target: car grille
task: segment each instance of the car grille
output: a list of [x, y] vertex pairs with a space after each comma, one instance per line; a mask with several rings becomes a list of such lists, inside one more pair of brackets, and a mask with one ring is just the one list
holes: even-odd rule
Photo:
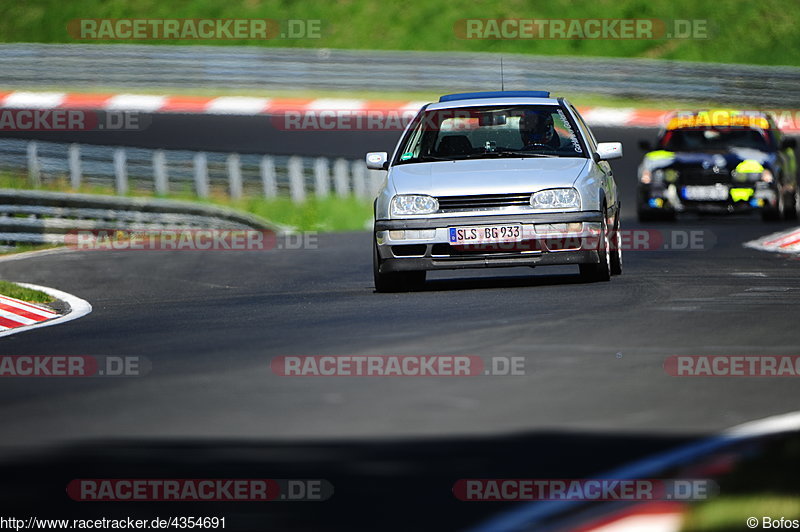
[[499, 209], [517, 206], [530, 206], [530, 201], [531, 193], [525, 193], [521, 194], [501, 194], [479, 195], [455, 196], [447, 196], [437, 197], [440, 208], [440, 212], [448, 212], [478, 210], [486, 210]]
[[684, 185], [712, 185], [718, 183], [729, 183], [731, 180], [730, 174], [726, 171], [722, 171], [715, 173], [710, 169], [705, 169], [693, 167], [683, 168], [678, 169], [680, 182]]

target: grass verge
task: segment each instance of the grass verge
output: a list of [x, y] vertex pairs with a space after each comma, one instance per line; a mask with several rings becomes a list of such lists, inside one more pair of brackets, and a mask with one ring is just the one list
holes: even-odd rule
[[778, 520], [782, 517], [789, 520], [800, 519], [800, 498], [796, 498], [774, 495], [765, 495], [761, 496], [748, 496], [726, 497], [712, 503], [702, 505], [691, 511], [681, 532], [739, 532], [746, 529], [748, 519], [754, 517], [759, 521], [758, 529], [762, 528], [763, 518], [767, 516], [771, 520]]
[[49, 244], [19, 244], [10, 249], [0, 249], [0, 256], [15, 254], [34, 251], [38, 251], [48, 249], [52, 249], [58, 247], [57, 245]]
[[[301, 231], [338, 232], [364, 229], [366, 223], [372, 219], [372, 201], [349, 196], [341, 198], [332, 196], [324, 198], [309, 197], [305, 203], [295, 204], [288, 198], [275, 198], [251, 197], [235, 200], [228, 197], [221, 191], [213, 191], [209, 199], [200, 199], [189, 191], [178, 191], [166, 196], [157, 196], [146, 191], [130, 192], [129, 197], [156, 197], [182, 200], [231, 208], [244, 212], [256, 215], [278, 224], [291, 226]], [[97, 186], [83, 187], [77, 191], [72, 189], [67, 178], [48, 179], [40, 187], [31, 187], [25, 176], [3, 173], [0, 177], [0, 188], [49, 190], [63, 192], [77, 192], [93, 194], [115, 195], [113, 188]]]
[[54, 298], [43, 292], [23, 287], [7, 281], [0, 280], [0, 295], [4, 295], [13, 298], [28, 302], [45, 304], [53, 302]]
[[[90, 43], [138, 43], [196, 45], [248, 45], [264, 47], [282, 47], [493, 52], [552, 55], [631, 57], [800, 66], [800, 35], [795, 24], [800, 17], [800, 3], [781, 0], [702, 2], [694, 0], [552, 0], [544, 3], [527, 0], [486, 0], [478, 2], [450, 2], [446, 0], [432, 0], [412, 2], [380, 2], [376, 0], [350, 0], [342, 2], [321, 2], [317, 0], [251, 0], [236, 2], [220, 2], [216, 0], [184, 0], [180, 2], [164, 2], [160, 0], [70, 0], [29, 0], [21, 2], [0, 2], [0, 40], [7, 42]], [[265, 38], [256, 36], [250, 38], [142, 40], [118, 39], [81, 40], [79, 32], [70, 32], [70, 21], [84, 19], [122, 19], [142, 19], [270, 19], [278, 23], [286, 37]], [[623, 38], [614, 31], [607, 32], [599, 38], [579, 38], [573, 33], [552, 34], [552, 38], [497, 38], [486, 31], [466, 39], [465, 19], [523, 19], [541, 21], [567, 21], [571, 19], [652, 20], [656, 31], [636, 38]], [[686, 32], [674, 21], [687, 22], [705, 31]], [[313, 30], [304, 21], [318, 21], [319, 32]], [[300, 32], [290, 31], [290, 22], [303, 28]], [[397, 80], [411, 85], [411, 80]]]
[[681, 532], [737, 532], [748, 529], [747, 519], [753, 517], [758, 519], [757, 529], [768, 528], [762, 526], [764, 516], [776, 521], [782, 518], [790, 520], [800, 520], [800, 485], [797, 481], [800, 468], [800, 433], [781, 436], [760, 446], [757, 452], [752, 452], [729, 473], [716, 480], [720, 487], [719, 496], [691, 506]]

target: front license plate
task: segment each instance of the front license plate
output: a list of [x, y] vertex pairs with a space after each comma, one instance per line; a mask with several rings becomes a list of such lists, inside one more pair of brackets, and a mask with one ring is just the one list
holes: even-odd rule
[[683, 193], [684, 199], [692, 201], [722, 201], [728, 199], [729, 192], [727, 187], [723, 185], [718, 185], [716, 186], [685, 186], [683, 189]]
[[517, 242], [522, 241], [522, 226], [519, 224], [510, 224], [508, 225], [476, 226], [460, 227], [453, 227], [449, 228], [449, 240], [451, 244], [460, 245], [490, 243]]

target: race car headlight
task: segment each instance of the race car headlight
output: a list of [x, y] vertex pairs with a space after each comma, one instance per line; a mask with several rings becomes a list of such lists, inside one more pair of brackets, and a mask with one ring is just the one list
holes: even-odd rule
[[540, 191], [532, 195], [530, 201], [531, 206], [536, 209], [555, 209], [580, 208], [580, 197], [578, 191], [573, 188], [558, 188]]
[[767, 169], [758, 161], [751, 159], [747, 159], [738, 164], [731, 173], [733, 180], [740, 182], [756, 182], [760, 180], [768, 183], [772, 181], [772, 173]]
[[436, 212], [440, 208], [437, 199], [426, 195], [397, 195], [392, 199], [391, 208], [392, 215], [406, 215], [429, 214]]
[[770, 170], [766, 170], [763, 172], [745, 172], [733, 171], [732, 176], [735, 181], [742, 182], [753, 182], [758, 181], [763, 179], [765, 174], [767, 174], [768, 178], [763, 180], [769, 182], [772, 180]]

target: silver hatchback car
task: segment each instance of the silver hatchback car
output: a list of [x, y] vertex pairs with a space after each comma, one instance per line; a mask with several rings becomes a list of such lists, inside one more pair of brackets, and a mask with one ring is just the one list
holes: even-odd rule
[[386, 152], [371, 152], [365, 157], [368, 168], [389, 170], [375, 203], [373, 259], [375, 288], [378, 292], [409, 290], [423, 284], [428, 270], [577, 264], [585, 280], [606, 281], [622, 270], [619, 227], [620, 205], [616, 186], [608, 160], [622, 157], [622, 143], [598, 143], [580, 115], [568, 101], [539, 91], [503, 91], [443, 95], [438, 102], [425, 105], [406, 128], [390, 160]]

